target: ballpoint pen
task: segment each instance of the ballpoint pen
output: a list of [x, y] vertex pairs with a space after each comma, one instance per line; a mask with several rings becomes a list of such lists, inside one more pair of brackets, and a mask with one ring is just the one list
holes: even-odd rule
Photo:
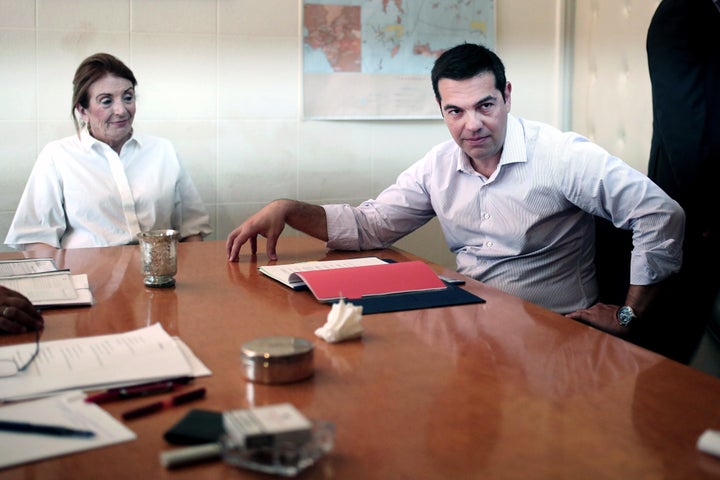
[[122, 414], [122, 418], [126, 420], [133, 419], [160, 411], [167, 408], [184, 404], [204, 397], [206, 392], [206, 388], [200, 388], [183, 394], [177, 395], [165, 400], [152, 403], [126, 412]]
[[185, 376], [187, 377], [181, 377], [137, 385], [108, 389], [107, 391], [88, 396], [85, 401], [89, 403], [103, 403], [115, 400], [134, 398], [169, 392], [189, 383], [193, 380], [193, 377]]
[[8, 421], [0, 421], [0, 431], [46, 435], [68, 437], [76, 437], [89, 438], [95, 436], [95, 432], [87, 430], [82, 430], [70, 428], [62, 426], [38, 424], [22, 422]]

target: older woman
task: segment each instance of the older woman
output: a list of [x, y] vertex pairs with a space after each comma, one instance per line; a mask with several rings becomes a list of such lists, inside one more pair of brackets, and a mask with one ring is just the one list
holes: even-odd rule
[[211, 231], [208, 214], [196, 188], [180, 162], [172, 144], [166, 139], [135, 133], [132, 126], [136, 110], [135, 94], [136, 80], [131, 70], [113, 55], [99, 53], [86, 58], [77, 69], [73, 82], [72, 115], [77, 135], [51, 142], [41, 152], [32, 171], [4, 243], [19, 249], [64, 248], [121, 245], [135, 243], [137, 233], [151, 229], [174, 229], [180, 231], [181, 241], [200, 240]]

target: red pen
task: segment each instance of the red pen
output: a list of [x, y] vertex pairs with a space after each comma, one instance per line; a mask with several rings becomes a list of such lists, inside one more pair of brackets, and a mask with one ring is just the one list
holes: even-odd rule
[[192, 381], [194, 377], [181, 377], [177, 378], [131, 386], [108, 389], [107, 391], [86, 397], [85, 402], [92, 403], [105, 403], [110, 401], [140, 397], [169, 392], [175, 390], [181, 385], [185, 385]]
[[122, 414], [122, 418], [126, 420], [133, 419], [160, 411], [167, 408], [184, 404], [204, 397], [206, 393], [206, 388], [200, 388], [183, 394], [177, 395], [163, 401], [154, 402], [154, 403], [128, 411]]

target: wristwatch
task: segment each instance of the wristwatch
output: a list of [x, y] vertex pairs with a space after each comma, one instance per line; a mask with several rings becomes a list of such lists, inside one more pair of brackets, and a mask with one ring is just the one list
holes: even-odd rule
[[619, 324], [623, 327], [628, 327], [631, 323], [637, 319], [637, 316], [633, 309], [629, 306], [625, 305], [625, 306], [620, 307], [616, 314], [617, 319]]

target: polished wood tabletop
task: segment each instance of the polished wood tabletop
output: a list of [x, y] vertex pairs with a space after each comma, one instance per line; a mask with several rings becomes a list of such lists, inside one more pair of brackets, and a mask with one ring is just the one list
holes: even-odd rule
[[[1, 470], [0, 479], [242, 479], [271, 477], [230, 466], [220, 461], [167, 470], [159, 464], [159, 452], [178, 448], [165, 442], [162, 434], [193, 407], [221, 411], [285, 402], [292, 402], [307, 418], [334, 422], [336, 430], [334, 450], [298, 478], [307, 479], [696, 479], [720, 477], [720, 459], [697, 451], [695, 442], [706, 428], [720, 429], [720, 380], [470, 279], [463, 287], [488, 301], [481, 304], [414, 310], [363, 316], [364, 335], [359, 339], [330, 345], [313, 334], [326, 321], [330, 306], [317, 302], [309, 291], [294, 291], [258, 273], [257, 266], [268, 263], [261, 240], [256, 258], [245, 247], [238, 263], [227, 263], [224, 241], [179, 244], [177, 285], [168, 289], [147, 289], [142, 283], [138, 246], [59, 250], [55, 257], [59, 267], [88, 275], [96, 303], [91, 307], [46, 310], [41, 341], [125, 332], [157, 323], [183, 340], [213, 373], [193, 383], [207, 389], [206, 399], [125, 423], [139, 437], [134, 441]], [[286, 385], [253, 384], [243, 378], [240, 345], [253, 339], [272, 335], [288, 335], [309, 339], [315, 346], [315, 373], [310, 379]], [[404, 251], [393, 249], [369, 252], [334, 252], [317, 240], [301, 236], [280, 239], [277, 264], [373, 255], [402, 261], [419, 259]], [[147, 398], [102, 404], [120, 422], [122, 412], [147, 402]], [[2, 345], [34, 341], [32, 334], [0, 336]], [[436, 272], [457, 277], [456, 273], [430, 263]], [[22, 253], [4, 253], [0, 258], [21, 258]]]

